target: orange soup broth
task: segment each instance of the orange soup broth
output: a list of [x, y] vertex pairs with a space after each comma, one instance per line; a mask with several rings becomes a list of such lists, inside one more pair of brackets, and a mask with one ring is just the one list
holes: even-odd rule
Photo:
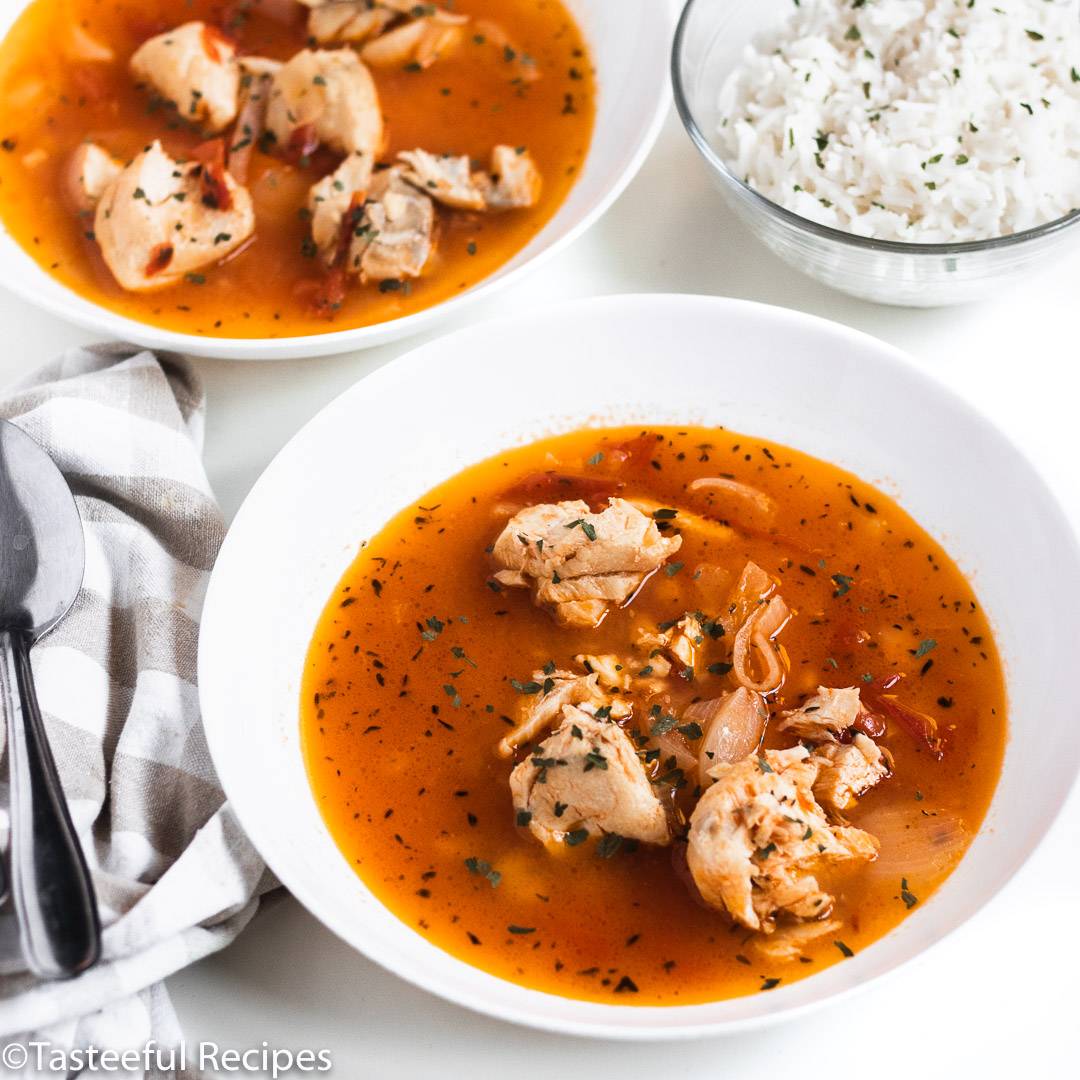
[[[496, 143], [527, 147], [543, 176], [542, 196], [535, 208], [485, 214], [437, 208], [439, 234], [434, 252], [421, 277], [392, 292], [352, 281], [339, 310], [327, 316], [310, 312], [304, 284], [321, 280], [316, 261], [301, 254], [311, 228], [303, 213], [309, 186], [334, 168], [339, 160], [320, 150], [305, 169], [256, 151], [248, 176], [256, 217], [256, 237], [222, 264], [204, 271], [205, 283], [190, 281], [146, 293], [127, 293], [115, 282], [92, 238], [92, 216], [77, 217], [63, 199], [61, 179], [68, 156], [83, 140], [95, 141], [126, 162], [157, 137], [172, 156], [187, 157], [204, 136], [179, 125], [172, 109], [152, 107], [149, 92], [136, 86], [126, 61], [143, 39], [196, 18], [224, 28], [241, 52], [286, 60], [307, 44], [304, 23], [287, 27], [261, 14], [256, 3], [222, 3], [210, 0], [34, 0], [0, 45], [0, 139], [0, 221], [39, 265], [77, 293], [121, 315], [179, 332], [237, 338], [308, 335], [369, 325], [405, 316], [460, 294], [497, 270], [540, 231], [564, 200], [586, 157], [593, 125], [594, 77], [582, 36], [559, 0], [457, 0], [454, 11], [499, 22], [520, 54], [530, 57], [540, 77], [523, 83], [519, 56], [509, 62], [502, 47], [468, 33], [457, 49], [424, 71], [372, 68], [385, 120], [388, 163], [401, 151], [419, 147], [435, 153], [465, 154], [483, 163]], [[74, 25], [114, 51], [113, 62], [74, 62], [66, 53]]]
[[[721, 430], [590, 430], [548, 439], [472, 466], [404, 510], [366, 544], [326, 606], [307, 656], [301, 703], [302, 740], [312, 788], [336, 844], [378, 898], [417, 932], [460, 959], [517, 984], [573, 998], [652, 1005], [691, 1004], [733, 997], [793, 981], [841, 961], [892, 929], [948, 875], [984, 818], [999, 775], [1006, 736], [1003, 675], [990, 630], [968, 583], [944, 551], [894, 501], [847, 472], [795, 451]], [[679, 843], [598, 858], [596, 841], [549, 851], [516, 821], [507, 779], [513, 765], [494, 751], [524, 702], [509, 680], [523, 683], [546, 664], [572, 668], [575, 653], [627, 653], [635, 628], [673, 620], [687, 611], [719, 612], [747, 559], [773, 574], [795, 615], [779, 637], [791, 665], [784, 684], [769, 700], [771, 717], [820, 685], [843, 687], [895, 672], [904, 676], [895, 692], [906, 705], [937, 718], [945, 749], [939, 761], [891, 720], [880, 743], [894, 755], [895, 770], [848, 813], [852, 823], [879, 836], [883, 846], [877, 862], [818, 873], [843, 928], [804, 947], [800, 960], [771, 961], [754, 947], [758, 937], [691, 896]], [[684, 533], [675, 573], [654, 573], [637, 595], [594, 630], [561, 629], [522, 589], [492, 590], [489, 549], [507, 521], [507, 506], [577, 497], [580, 487], [544, 481], [526, 496], [505, 494], [524, 478], [545, 470], [590, 477], [594, 511], [614, 489], [738, 524], [728, 539]], [[730, 637], [708, 642], [697, 680], [670, 679], [673, 706], [733, 689], [730, 675], [705, 674], [704, 665], [730, 660]], [[730, 475], [769, 494], [780, 506], [771, 524], [730, 496], [685, 489], [696, 476]], [[470, 858], [492, 864], [498, 885], [465, 865]], [[766, 729], [765, 748], [793, 745], [771, 725]], [[636, 716], [622, 726], [648, 730], [648, 717]], [[633, 449], [620, 465], [619, 446]]]

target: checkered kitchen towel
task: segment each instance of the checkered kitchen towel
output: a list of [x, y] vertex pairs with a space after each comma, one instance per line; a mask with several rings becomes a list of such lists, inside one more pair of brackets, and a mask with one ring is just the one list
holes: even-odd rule
[[[86, 539], [86, 575], [77, 602], [66, 618], [34, 648], [32, 656], [40, 703], [61, 779], [92, 872], [103, 925], [103, 957], [97, 967], [69, 982], [43, 983], [22, 969], [11, 915], [0, 922], [0, 1045], [31, 1030], [58, 1047], [137, 1049], [151, 1037], [166, 1046], [180, 1039], [176, 1020], [161, 979], [230, 942], [255, 914], [260, 895], [275, 884], [233, 817], [214, 772], [201, 724], [196, 685], [196, 647], [204, 593], [225, 529], [201, 462], [204, 394], [193, 370], [181, 359], [115, 345], [72, 350], [0, 398], [0, 415], [16, 423], [48, 451], [64, 474], [77, 500]], [[6, 753], [0, 771], [0, 806], [7, 806]], [[0, 810], [0, 840], [6, 840], [8, 818]]]

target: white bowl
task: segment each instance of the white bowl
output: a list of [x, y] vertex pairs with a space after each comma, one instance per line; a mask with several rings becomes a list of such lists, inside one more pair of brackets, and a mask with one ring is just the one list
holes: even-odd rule
[[[714, 298], [652, 295], [602, 298], [482, 324], [428, 343], [352, 387], [311, 421], [274, 460], [243, 505], [222, 549], [207, 595], [199, 654], [200, 692], [210, 750], [235, 813], [275, 873], [310, 911], [348, 942], [399, 975], [448, 999], [505, 1019], [564, 1032], [634, 1039], [703, 1035], [762, 1025], [848, 993], [911, 959], [964, 922], [1001, 888], [1037, 845], [1065, 798], [1080, 764], [1080, 727], [1059, 694], [1061, 673], [1072, 670], [1080, 622], [1080, 555], [1070, 529], [1041, 480], [1007, 440], [964, 402], [918, 371], [901, 353], [863, 334], [788, 310]], [[948, 551], [974, 581], [1005, 661], [1012, 716], [1003, 775], [985, 824], [952, 877], [894, 931], [847, 962], [772, 992], [702, 1006], [638, 1007], [581, 1002], [521, 988], [471, 967], [430, 944], [388, 911], [356, 876], [324, 825], [306, 778], [299, 742], [299, 689], [306, 650], [323, 606], [364, 540], [403, 506], [466, 466], [512, 445], [587, 423], [711, 423], [791, 446], [847, 468], [893, 495]], [[515, 343], [515, 364], [490, 367], [508, 339]], [[537, 369], [548, 387], [573, 387], [570, 395], [536, 394]], [[1053, 573], [1019, 573], [1023, 566], [1053, 568]]]
[[[512, 280], [516, 280], [576, 239], [603, 214], [635, 175], [658, 135], [670, 98], [668, 58], [674, 25], [672, 6], [664, 0], [563, 0], [574, 15], [591, 50], [597, 74], [597, 109], [592, 140], [581, 174], [555, 215], [522, 250], [490, 276], [456, 297], [408, 316], [374, 325], [307, 336], [272, 339], [216, 338], [168, 331], [116, 314], [73, 292], [42, 270], [5, 230], [0, 229], [0, 283], [25, 300], [89, 330], [154, 348], [191, 354], [236, 359], [300, 358], [339, 353], [381, 344], [424, 330]], [[28, 4], [15, 0], [0, 5], [0, 39]]]

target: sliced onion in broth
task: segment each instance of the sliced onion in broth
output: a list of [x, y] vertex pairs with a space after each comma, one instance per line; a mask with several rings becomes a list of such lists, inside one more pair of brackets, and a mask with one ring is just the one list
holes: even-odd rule
[[857, 826], [875, 836], [879, 842], [879, 856], [864, 872], [878, 877], [911, 879], [917, 881], [936, 879], [953, 868], [970, 842], [971, 835], [958, 817], [945, 811], [924, 811], [915, 807], [894, 806], [881, 809], [858, 819]]
[[[741, 686], [760, 693], [768, 693], [777, 689], [783, 680], [785, 668], [783, 655], [773, 644], [773, 640], [790, 618], [790, 612], [782, 598], [777, 596], [769, 600], [745, 621], [736, 635], [732, 658], [734, 676]], [[755, 661], [763, 668], [759, 675], [754, 675]]]
[[717, 489], [737, 496], [751, 504], [754, 508], [771, 518], [775, 514], [777, 507], [775, 501], [762, 491], [732, 479], [721, 477], [701, 477], [688, 484], [688, 490], [695, 491], [701, 489]]
[[767, 716], [761, 697], [753, 691], [741, 687], [716, 699], [698, 702], [690, 706], [683, 713], [684, 720], [697, 722], [704, 733], [698, 749], [698, 766], [700, 782], [706, 787], [711, 781], [707, 771], [716, 764], [736, 762], [745, 758], [756, 749], [762, 737]]

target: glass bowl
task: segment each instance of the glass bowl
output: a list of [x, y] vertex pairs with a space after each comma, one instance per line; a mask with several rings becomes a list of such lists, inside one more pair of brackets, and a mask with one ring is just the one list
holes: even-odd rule
[[736, 176], [720, 156], [715, 135], [719, 122], [719, 98], [722, 85], [741, 59], [745, 47], [763, 31], [780, 24], [792, 9], [791, 0], [688, 0], [679, 22], [673, 45], [672, 74], [675, 101], [684, 126], [709, 167], [709, 171], [731, 210], [780, 258], [811, 277], [851, 295], [885, 304], [916, 307], [934, 307], [973, 301], [1040, 268], [1067, 251], [1077, 238], [1080, 210], [1037, 228], [991, 239], [956, 243], [908, 243], [864, 238], [813, 222], [777, 205]]

